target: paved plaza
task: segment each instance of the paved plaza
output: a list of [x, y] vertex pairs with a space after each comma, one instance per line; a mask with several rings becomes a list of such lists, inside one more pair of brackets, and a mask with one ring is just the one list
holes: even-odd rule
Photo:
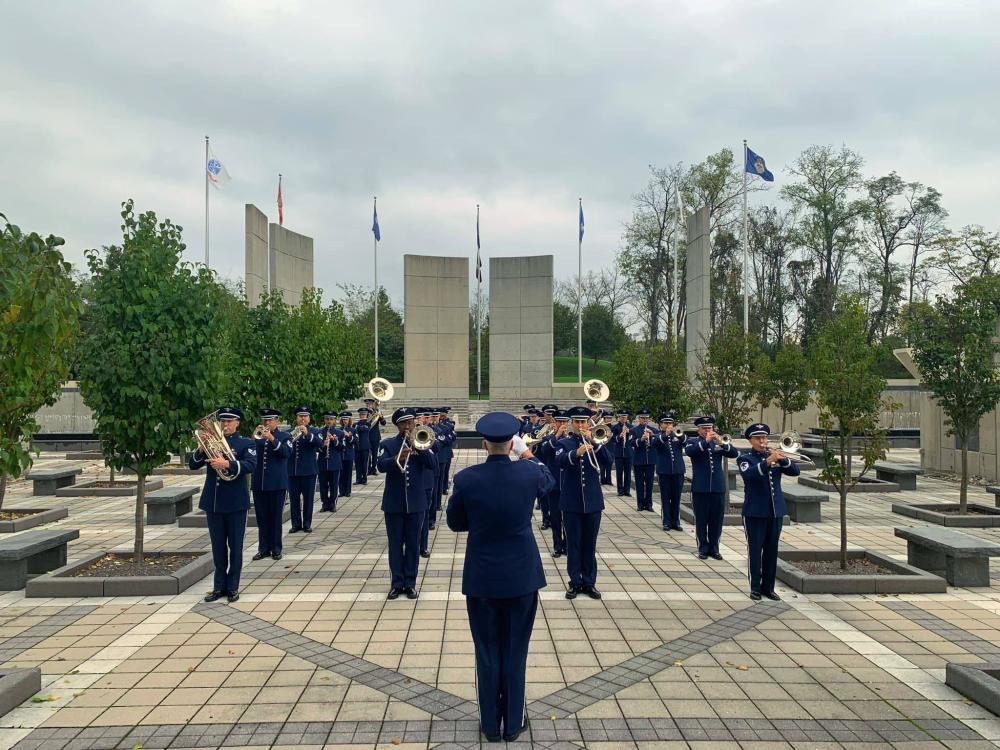
[[[39, 666], [44, 676], [41, 694], [0, 718], [0, 747], [22, 750], [176, 748], [479, 748], [472, 642], [460, 589], [465, 538], [440, 525], [432, 535], [431, 559], [421, 561], [418, 601], [385, 601], [390, 582], [380, 504], [382, 477], [375, 477], [331, 514], [316, 513], [313, 533], [286, 536], [283, 560], [252, 562], [257, 530], [248, 530], [242, 598], [236, 605], [201, 602], [210, 580], [176, 597], [25, 600], [23, 591], [0, 595], [0, 656], [4, 667]], [[742, 528], [725, 527], [722, 562], [695, 558], [691, 524], [683, 534], [662, 532], [658, 513], [636, 513], [633, 500], [605, 487], [607, 506], [599, 539], [599, 600], [565, 600], [565, 559], [552, 560], [549, 532], [536, 531], [549, 585], [543, 589], [528, 662], [529, 733], [510, 747], [679, 749], [878, 748], [980, 748], [1000, 745], [1000, 720], [944, 685], [945, 663], [1000, 662], [1000, 588], [955, 589], [939, 595], [803, 596], [778, 586], [783, 602], [752, 603], [748, 597]], [[81, 531], [69, 551], [71, 561], [91, 552], [132, 545], [132, 498], [32, 498], [30, 481], [11, 485], [6, 507], [68, 505], [71, 515], [54, 526]], [[957, 500], [957, 484], [921, 476], [918, 492], [853, 494], [848, 509], [851, 542], [906, 560], [905, 542], [893, 536], [893, 526], [922, 524], [890, 513], [890, 503], [906, 499]], [[786, 548], [835, 548], [839, 537], [837, 502], [823, 506], [823, 524], [792, 524], [781, 537]], [[208, 549], [207, 530], [154, 525], [146, 531], [147, 549]], [[481, 459], [480, 451], [458, 450], [455, 470]], [[200, 484], [201, 477], [165, 476], [166, 486]], [[917, 451], [896, 450], [890, 460], [916, 463]], [[971, 488], [970, 501], [993, 503], [981, 488]], [[81, 481], [105, 471], [95, 462], [86, 465]], [[997, 530], [968, 530], [997, 542]], [[43, 454], [39, 468], [64, 464]]]

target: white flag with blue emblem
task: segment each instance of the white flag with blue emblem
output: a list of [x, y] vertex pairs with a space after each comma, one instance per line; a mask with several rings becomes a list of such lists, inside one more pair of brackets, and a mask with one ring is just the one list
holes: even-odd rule
[[231, 181], [231, 177], [223, 163], [219, 161], [210, 148], [209, 153], [209, 158], [206, 165], [207, 180], [217, 188], [222, 188]]

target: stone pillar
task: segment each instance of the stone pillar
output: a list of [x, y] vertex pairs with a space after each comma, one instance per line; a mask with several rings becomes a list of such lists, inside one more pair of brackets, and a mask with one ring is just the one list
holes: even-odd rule
[[313, 287], [313, 238], [292, 231], [277, 224], [271, 223], [269, 228], [270, 248], [270, 289], [282, 291], [285, 302], [292, 307], [300, 304], [303, 289]]
[[252, 204], [245, 204], [245, 291], [248, 302], [251, 307], [258, 306], [261, 295], [268, 289], [268, 221], [267, 216]]
[[489, 318], [489, 391], [491, 399], [551, 399], [553, 376], [553, 255], [519, 257], [490, 257]]
[[406, 254], [404, 258], [404, 375], [407, 398], [436, 398], [444, 400], [467, 400], [469, 395], [469, 263], [468, 257], [424, 256]]
[[709, 212], [707, 207], [703, 207], [687, 218], [686, 272], [686, 326], [685, 331], [686, 341], [687, 373], [692, 385], [697, 385], [697, 373], [700, 369], [701, 359], [706, 351], [711, 332], [711, 247], [709, 231]]

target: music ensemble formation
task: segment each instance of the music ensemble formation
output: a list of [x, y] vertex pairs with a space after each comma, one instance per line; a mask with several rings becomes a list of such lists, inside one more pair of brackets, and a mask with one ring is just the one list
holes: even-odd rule
[[695, 417], [696, 435], [687, 436], [674, 413], [659, 414], [654, 424], [648, 412], [606, 412], [599, 406], [611, 397], [607, 385], [595, 379], [584, 384], [584, 403], [564, 410], [552, 405], [526, 404], [521, 418], [502, 412], [487, 413], [475, 425], [486, 453], [485, 460], [450, 476], [456, 430], [448, 408], [400, 407], [390, 415], [396, 433], [383, 439], [380, 430], [388, 424], [380, 406], [394, 396], [390, 382], [377, 378], [364, 385], [367, 396], [355, 422], [351, 411], [323, 412], [324, 427], [313, 426], [310, 406], [296, 407], [291, 432], [279, 429], [280, 411], [265, 407], [251, 439], [238, 434], [245, 414], [237, 407], [223, 406], [197, 424], [197, 448], [188, 461], [192, 469], [208, 466], [199, 506], [207, 515], [215, 568], [213, 589], [204, 599], [238, 601], [243, 545], [252, 488], [260, 542], [253, 560], [282, 559], [282, 514], [287, 494], [291, 512], [290, 534], [312, 532], [314, 488], [318, 479], [322, 512], [336, 512], [338, 499], [351, 496], [352, 485], [365, 485], [370, 474], [385, 474], [382, 499], [392, 583], [387, 599], [417, 599], [418, 558], [430, 556], [428, 541], [447, 494], [446, 521], [450, 530], [468, 533], [462, 583], [475, 650], [481, 730], [489, 741], [514, 740], [525, 730], [525, 675], [529, 643], [540, 590], [546, 583], [534, 531], [534, 510], [541, 510], [541, 529], [552, 531], [552, 557], [565, 558], [569, 583], [564, 597], [601, 599], [597, 584], [597, 541], [605, 503], [603, 486], [616, 485], [618, 495], [631, 497], [633, 476], [637, 511], [653, 512], [653, 474], [659, 479], [663, 530], [683, 531], [679, 514], [687, 461], [691, 466], [690, 482], [699, 560], [723, 560], [719, 550], [727, 479], [722, 459], [735, 458], [744, 483], [743, 522], [746, 535], [750, 599], [780, 599], [774, 590], [778, 543], [785, 511], [781, 475], [797, 476], [802, 457], [795, 433], [782, 434], [779, 451], [769, 448], [770, 427], [756, 422], [743, 431], [751, 449], [740, 455], [729, 436], [716, 434], [712, 415]]

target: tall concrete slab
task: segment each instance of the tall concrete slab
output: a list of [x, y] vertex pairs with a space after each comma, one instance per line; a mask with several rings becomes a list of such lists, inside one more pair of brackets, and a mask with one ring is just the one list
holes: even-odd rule
[[467, 257], [424, 256], [406, 254], [404, 258], [404, 376], [407, 398], [467, 399], [469, 394], [469, 261]]
[[553, 255], [490, 258], [490, 275], [489, 386], [491, 399], [515, 398], [534, 399], [551, 399], [553, 376]]
[[711, 333], [711, 247], [709, 231], [709, 211], [707, 207], [703, 207], [687, 218], [686, 272], [686, 325], [685, 329], [688, 378], [692, 384], [697, 384], [697, 376]]
[[245, 204], [245, 289], [248, 302], [250, 306], [255, 307], [259, 302], [261, 296], [268, 287], [269, 261], [268, 250], [268, 221], [267, 216], [252, 204]]
[[269, 237], [270, 253], [269, 257], [270, 281], [270, 289], [281, 291], [285, 302], [292, 306], [300, 305], [303, 289], [313, 287], [313, 238], [295, 232], [271, 222], [269, 229]]

